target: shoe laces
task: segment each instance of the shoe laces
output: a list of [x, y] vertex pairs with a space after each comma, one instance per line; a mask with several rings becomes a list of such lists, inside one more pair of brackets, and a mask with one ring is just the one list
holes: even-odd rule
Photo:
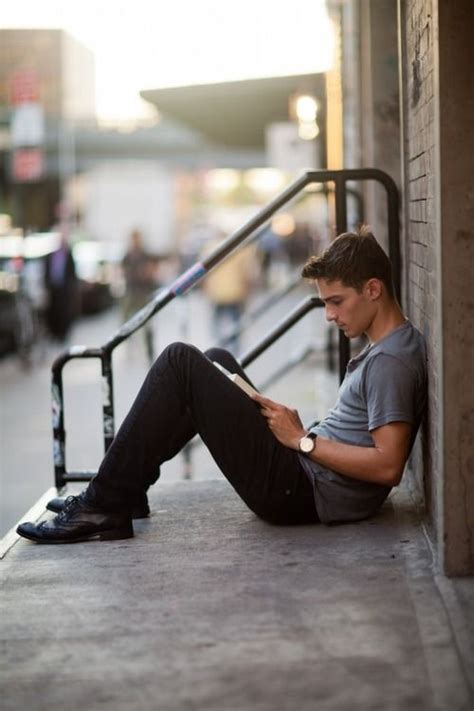
[[76, 508], [77, 504], [82, 501], [82, 494], [77, 495], [71, 495], [66, 498], [64, 502], [64, 507], [62, 511], [57, 514], [58, 520], [62, 520], [67, 517], [68, 514]]

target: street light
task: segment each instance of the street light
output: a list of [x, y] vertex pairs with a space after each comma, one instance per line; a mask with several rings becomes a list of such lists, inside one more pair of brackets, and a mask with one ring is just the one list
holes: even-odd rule
[[301, 139], [310, 141], [316, 138], [320, 132], [317, 122], [318, 103], [315, 97], [310, 94], [295, 94], [290, 99], [290, 113], [298, 125], [298, 134]]
[[315, 121], [317, 116], [318, 106], [316, 99], [312, 96], [306, 94], [297, 96], [295, 100], [295, 111], [297, 119], [302, 122], [306, 122]]

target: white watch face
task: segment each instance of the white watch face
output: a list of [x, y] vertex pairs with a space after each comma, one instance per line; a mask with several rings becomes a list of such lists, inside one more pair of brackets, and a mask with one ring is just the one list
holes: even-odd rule
[[310, 453], [314, 448], [315, 444], [315, 440], [311, 437], [305, 436], [300, 440], [299, 445], [301, 451], [305, 453]]

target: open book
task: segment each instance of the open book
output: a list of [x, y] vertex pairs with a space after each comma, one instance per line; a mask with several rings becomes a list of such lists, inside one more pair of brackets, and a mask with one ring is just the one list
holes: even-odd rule
[[219, 363], [213, 360], [214, 365], [233, 382], [245, 392], [250, 396], [258, 394], [258, 392], [245, 380], [237, 373], [232, 373], [225, 368]]

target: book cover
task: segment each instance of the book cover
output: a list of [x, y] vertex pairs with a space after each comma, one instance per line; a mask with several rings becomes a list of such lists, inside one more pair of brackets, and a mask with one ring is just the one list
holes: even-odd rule
[[213, 361], [214, 365], [233, 382], [246, 393], [249, 397], [258, 393], [250, 384], [237, 373], [232, 373], [222, 366], [222, 365], [215, 361]]

